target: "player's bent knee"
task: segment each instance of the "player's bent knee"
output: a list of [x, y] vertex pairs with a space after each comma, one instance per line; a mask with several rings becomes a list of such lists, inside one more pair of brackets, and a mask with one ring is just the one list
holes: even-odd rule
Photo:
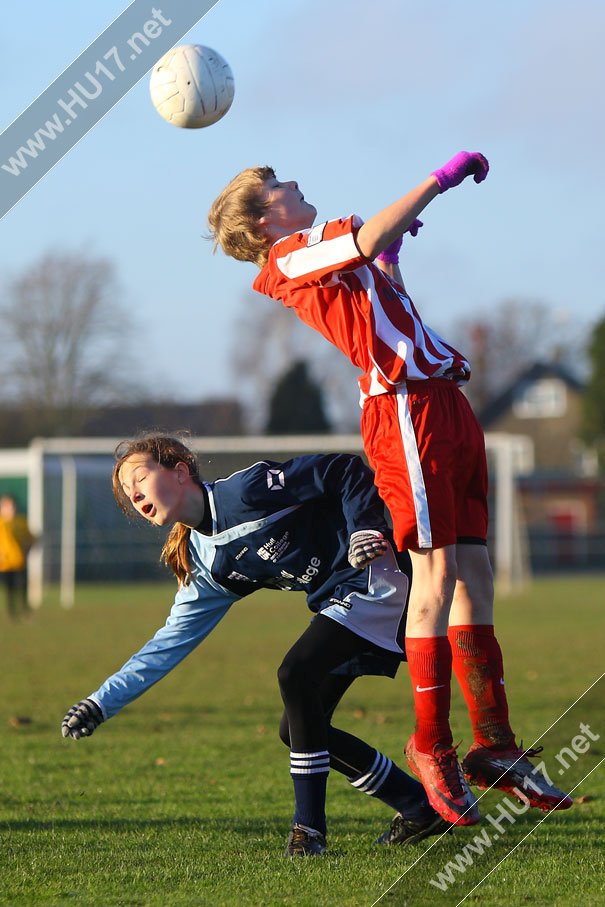
[[314, 672], [310, 666], [306, 661], [286, 657], [278, 669], [277, 676], [281, 694], [286, 698], [299, 695], [313, 687], [317, 687], [318, 683], [314, 677]]
[[279, 736], [281, 740], [285, 746], [290, 747], [290, 735], [289, 722], [285, 711], [282, 715], [279, 726]]

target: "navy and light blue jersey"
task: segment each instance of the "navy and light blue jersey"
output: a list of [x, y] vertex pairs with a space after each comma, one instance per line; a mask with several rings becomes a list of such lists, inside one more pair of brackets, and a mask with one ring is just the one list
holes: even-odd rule
[[165, 626], [92, 696], [108, 719], [168, 673], [212, 631], [234, 602], [262, 587], [305, 592], [310, 610], [325, 613], [368, 640], [400, 654], [399, 630], [407, 598], [407, 577], [398, 571], [392, 552], [365, 570], [353, 569], [347, 559], [350, 534], [361, 529], [377, 529], [390, 537], [381, 500], [373, 483], [373, 476], [360, 457], [342, 454], [301, 456], [284, 463], [263, 461], [205, 486], [212, 519], [205, 532], [191, 529], [189, 547], [191, 582], [180, 586]]

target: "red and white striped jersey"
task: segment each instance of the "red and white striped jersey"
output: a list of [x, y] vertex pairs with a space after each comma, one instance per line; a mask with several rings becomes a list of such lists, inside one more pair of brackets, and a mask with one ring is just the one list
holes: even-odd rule
[[356, 244], [356, 235], [363, 222], [356, 214], [295, 233], [276, 242], [271, 249], [267, 263], [254, 281], [254, 289], [293, 309], [301, 320], [319, 332], [344, 353], [364, 374], [358, 379], [362, 400], [369, 396], [391, 392], [404, 381], [447, 376], [460, 384], [470, 378], [470, 366], [464, 357], [424, 323], [412, 302], [400, 286], [361, 254]]

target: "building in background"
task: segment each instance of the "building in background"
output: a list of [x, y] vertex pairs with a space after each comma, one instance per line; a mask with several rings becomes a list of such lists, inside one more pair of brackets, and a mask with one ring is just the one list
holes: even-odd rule
[[479, 417], [485, 431], [494, 433], [507, 432], [526, 437], [533, 448], [533, 466], [517, 478], [520, 512], [526, 528], [531, 565], [535, 572], [600, 569], [605, 568], [605, 482], [599, 475], [597, 453], [580, 441], [584, 384], [558, 363], [534, 363], [482, 410]]

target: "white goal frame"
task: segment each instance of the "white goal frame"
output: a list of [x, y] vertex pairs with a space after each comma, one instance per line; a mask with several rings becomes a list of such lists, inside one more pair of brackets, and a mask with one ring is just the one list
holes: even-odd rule
[[[27, 449], [0, 452], [0, 476], [14, 474], [17, 469], [28, 478], [28, 520], [33, 533], [42, 536], [44, 529], [44, 457], [48, 454], [59, 458], [61, 473], [60, 600], [63, 607], [71, 607], [75, 600], [76, 554], [77, 529], [76, 520], [76, 499], [77, 489], [75, 456], [98, 454], [112, 455], [121, 438], [73, 438], [35, 439]], [[533, 447], [528, 437], [501, 433], [486, 433], [486, 440], [495, 504], [491, 529], [496, 568], [495, 577], [499, 591], [508, 592], [526, 582], [529, 577], [528, 559], [524, 523], [519, 511], [516, 483], [517, 476], [533, 470]], [[250, 454], [250, 462], [267, 455], [278, 458], [306, 453], [338, 451], [363, 454], [359, 434], [339, 435], [255, 436], [189, 438], [187, 443], [199, 455]], [[43, 601], [44, 548], [43, 544], [33, 547], [29, 555], [28, 570], [29, 595], [32, 607], [39, 607]]]

